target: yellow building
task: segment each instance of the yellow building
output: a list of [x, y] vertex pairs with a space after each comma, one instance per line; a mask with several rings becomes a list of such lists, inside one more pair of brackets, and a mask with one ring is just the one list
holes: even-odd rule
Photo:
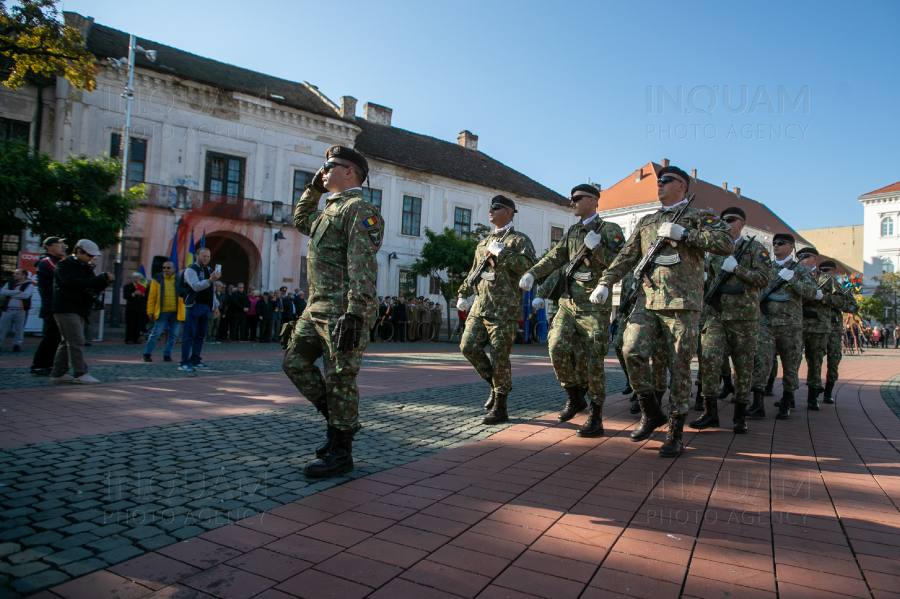
[[843, 263], [855, 272], [862, 273], [864, 264], [863, 243], [863, 224], [846, 226], [804, 230], [798, 230], [799, 234], [817, 248], [820, 253]]

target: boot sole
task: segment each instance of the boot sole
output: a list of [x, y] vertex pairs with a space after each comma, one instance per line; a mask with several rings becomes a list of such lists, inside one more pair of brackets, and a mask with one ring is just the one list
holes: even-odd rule
[[682, 449], [676, 452], [667, 452], [665, 453], [661, 451], [659, 453], [659, 457], [666, 458], [674, 458], [678, 457], [683, 453], [684, 449]]
[[828, 404], [834, 404], [834, 400], [830, 399], [823, 399], [823, 403]]
[[718, 420], [714, 421], [711, 421], [707, 423], [700, 425], [695, 425], [693, 422], [688, 424], [689, 427], [696, 430], [704, 430], [710, 428], [719, 427], [720, 425]]
[[784, 415], [776, 414], [775, 418], [777, 419], [781, 419], [785, 420], [790, 418], [790, 415]]
[[602, 428], [598, 431], [594, 432], [583, 432], [580, 430], [576, 431], [576, 435], [580, 437], [586, 438], [601, 437], [604, 435], [604, 431]]
[[636, 442], [640, 442], [645, 440], [652, 436], [653, 432], [658, 428], [664, 425], [668, 424], [668, 419], [659, 421], [656, 425], [650, 423], [649, 430], [646, 434], [636, 438], [633, 436], [630, 437], [631, 441]]
[[304, 476], [311, 478], [328, 478], [341, 475], [350, 472], [355, 468], [351, 463], [350, 465], [346, 465], [332, 471], [320, 473], [309, 473], [305, 467], [304, 469]]
[[745, 428], [739, 429], [736, 428], [732, 430], [734, 434], [745, 434], [749, 431]]
[[509, 417], [505, 417], [505, 418], [488, 421], [483, 419], [481, 424], [484, 425], [493, 425], [498, 424], [509, 421]]
[[589, 406], [586, 404], [573, 410], [572, 414], [565, 418], [562, 415], [562, 413], [557, 416], [559, 422], [566, 422], [572, 419], [586, 408]]
[[745, 418], [756, 419], [764, 419], [766, 416], [764, 412], [757, 412], [759, 413], [751, 414], [746, 414]]

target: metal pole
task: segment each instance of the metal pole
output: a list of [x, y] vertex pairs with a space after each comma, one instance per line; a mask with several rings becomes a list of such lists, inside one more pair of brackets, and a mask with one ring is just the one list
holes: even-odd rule
[[[122, 145], [123, 151], [121, 155], [123, 161], [121, 185], [121, 190], [123, 194], [127, 191], [128, 179], [128, 171], [130, 144], [130, 131], [131, 109], [133, 94], [133, 84], [135, 53], [135, 35], [129, 35], [128, 64], [128, 81], [123, 96], [126, 101], [126, 114]], [[120, 303], [123, 269], [122, 258], [123, 246], [122, 239], [124, 231], [120, 229], [117, 246], [114, 273], [115, 278], [113, 288], [113, 295], [111, 305], [110, 327], [120, 327]]]

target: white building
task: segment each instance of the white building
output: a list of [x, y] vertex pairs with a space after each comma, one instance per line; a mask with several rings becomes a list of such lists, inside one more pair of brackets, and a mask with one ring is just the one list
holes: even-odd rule
[[[345, 95], [337, 105], [309, 83], [295, 83], [215, 61], [140, 38], [141, 47], [158, 51], [155, 64], [138, 52], [134, 82], [129, 181], [148, 185], [148, 197], [125, 232], [124, 272], [135, 271], [143, 264], [148, 273], [157, 273], [168, 256], [176, 233], [181, 264], [192, 234], [198, 243], [203, 233], [226, 283], [244, 282], [261, 289], [305, 287], [307, 239], [291, 227], [292, 208], [313, 173], [323, 164], [326, 150], [335, 143], [357, 148], [370, 159], [370, 198], [385, 215], [387, 226], [384, 245], [378, 255], [378, 293], [382, 295], [423, 295], [439, 300], [429, 281], [416, 279], [408, 270], [424, 243], [424, 228], [465, 230], [486, 221], [489, 199], [500, 192], [518, 202], [517, 228], [530, 236], [539, 255], [551, 245], [551, 231], [574, 223], [567, 199], [477, 150], [477, 136], [463, 130], [456, 144], [391, 127], [391, 108], [365, 103], [362, 118], [356, 116], [357, 99]], [[128, 35], [73, 13], [65, 13], [67, 23], [79, 29], [101, 64], [94, 93], [74, 89], [61, 77], [45, 89], [27, 85], [15, 91], [0, 86], [0, 126], [8, 135], [29, 138], [34, 145], [61, 161], [71, 154], [118, 156], [126, 103], [121, 96], [127, 77], [126, 68], [114, 69], [108, 59], [127, 56]], [[24, 232], [20, 238], [4, 240], [4, 269], [14, 265], [17, 251], [38, 251], [38, 241]], [[109, 253], [99, 267], [111, 270]]]
[[863, 267], [864, 285], [864, 293], [871, 293], [878, 284], [873, 278], [885, 272], [896, 272], [900, 266], [900, 181], [893, 184], [862, 195], [858, 199], [864, 206], [863, 245], [864, 263]]

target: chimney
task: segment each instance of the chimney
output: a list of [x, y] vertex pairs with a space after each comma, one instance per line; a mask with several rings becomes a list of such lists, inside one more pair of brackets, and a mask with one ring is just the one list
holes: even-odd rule
[[342, 96], [341, 99], [341, 117], [346, 119], [350, 119], [355, 118], [355, 114], [357, 102], [356, 98], [349, 96]]
[[738, 187], [733, 187], [733, 193], [739, 197], [741, 197], [741, 189]]
[[669, 159], [665, 158], [663, 158], [661, 162], [662, 167], [664, 168], [669, 167], [670, 163]]
[[596, 183], [591, 184], [599, 191], [602, 191], [601, 184], [597, 183]]
[[692, 169], [691, 172], [691, 178], [695, 180], [697, 179], [697, 169]]
[[635, 174], [634, 182], [640, 182], [642, 178], [642, 168], [638, 168], [640, 169], [636, 169]]
[[727, 193], [727, 182], [723, 182], [722, 185], [723, 191], [724, 189]]
[[471, 150], [477, 150], [478, 136], [474, 134], [467, 130], [459, 132], [457, 144]]
[[392, 109], [387, 107], [371, 103], [366, 103], [363, 107], [363, 118], [370, 123], [387, 126], [391, 126]]

